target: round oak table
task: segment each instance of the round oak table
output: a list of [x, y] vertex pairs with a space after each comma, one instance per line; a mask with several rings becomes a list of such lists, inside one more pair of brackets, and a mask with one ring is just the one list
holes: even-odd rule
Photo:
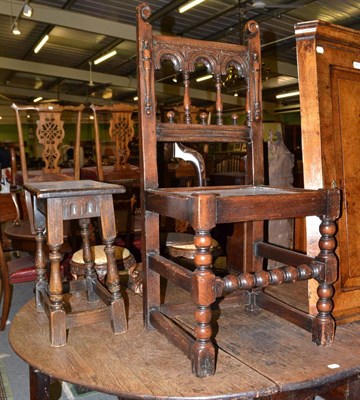
[[[360, 371], [359, 347], [360, 343], [360, 322], [337, 327], [335, 343], [330, 347], [321, 348], [312, 344], [310, 333], [265, 310], [257, 315], [250, 315], [240, 308], [224, 307], [215, 322], [221, 326], [216, 337], [218, 347], [216, 375], [205, 378], [197, 378], [192, 374], [190, 361], [173, 345], [157, 332], [144, 330], [142, 319], [142, 297], [127, 289], [124, 294], [129, 320], [127, 333], [115, 335], [107, 322], [73, 327], [65, 347], [55, 348], [49, 345], [49, 324], [45, 314], [36, 311], [34, 301], [28, 302], [15, 317], [10, 327], [9, 338], [12, 348], [30, 367], [31, 399], [47, 399], [50, 377], [87, 387], [94, 390], [114, 395], [122, 399], [197, 399], [213, 400], [218, 399], [308, 399], [344, 384], [351, 389], [349, 399], [355, 399], [360, 390], [358, 378]], [[178, 316], [174, 316], [182, 327], [187, 330], [193, 325], [191, 308], [188, 304], [183, 308], [188, 312], [182, 313], [178, 308]], [[175, 296], [181, 302], [187, 301], [187, 294], [177, 292]]]

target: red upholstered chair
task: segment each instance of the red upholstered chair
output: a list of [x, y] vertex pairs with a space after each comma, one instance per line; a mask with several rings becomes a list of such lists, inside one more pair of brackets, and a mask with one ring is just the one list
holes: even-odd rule
[[9, 313], [12, 295], [12, 285], [18, 283], [28, 282], [36, 280], [36, 272], [34, 255], [27, 255], [13, 260], [7, 261], [4, 254], [1, 240], [0, 243], [0, 267], [1, 285], [0, 300], [3, 296], [3, 302], [0, 327], [0, 331], [4, 331]]

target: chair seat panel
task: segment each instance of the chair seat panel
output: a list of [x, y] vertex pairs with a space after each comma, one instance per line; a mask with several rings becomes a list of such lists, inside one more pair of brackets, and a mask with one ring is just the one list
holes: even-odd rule
[[[148, 210], [174, 218], [187, 220], [191, 222], [195, 209], [194, 204], [198, 196], [205, 196], [214, 195], [214, 201], [216, 205], [216, 219], [217, 223], [239, 222], [300, 217], [312, 215], [321, 216], [328, 213], [328, 200], [329, 190], [311, 190], [287, 188], [279, 188], [256, 186], [228, 186], [222, 187], [170, 188], [146, 191], [146, 206]], [[335, 201], [339, 196], [338, 190], [334, 189], [332, 193]], [[269, 208], [269, 204], [274, 205]]]
[[13, 259], [8, 262], [8, 268], [9, 278], [10, 284], [35, 281], [37, 276], [35, 266], [35, 258], [33, 254], [28, 256], [24, 256], [18, 259]]
[[[74, 180], [74, 168], [63, 168], [60, 173], [46, 173], [45, 175], [43, 169], [35, 170], [28, 170], [27, 172], [29, 181], [41, 181], [46, 179], [47, 181], [70, 180]], [[22, 171], [16, 171], [15, 182], [18, 186], [22, 186], [24, 182], [23, 181], [23, 176]]]

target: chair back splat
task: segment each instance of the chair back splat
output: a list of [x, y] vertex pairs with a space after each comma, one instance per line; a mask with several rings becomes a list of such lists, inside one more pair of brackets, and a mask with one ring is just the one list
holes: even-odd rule
[[[313, 278], [319, 282], [317, 312], [312, 325], [312, 340], [319, 345], [329, 345], [334, 339], [334, 321], [331, 314], [332, 308], [333, 283], [337, 278], [337, 261], [334, 253], [335, 245], [334, 235], [336, 230], [335, 221], [339, 216], [339, 189], [310, 190], [264, 186], [264, 174], [262, 120], [260, 34], [257, 22], [249, 21], [245, 27], [245, 46], [153, 34], [149, 19], [151, 11], [148, 5], [143, 3], [137, 9], [138, 82], [139, 110], [139, 132], [142, 212], [143, 216], [142, 257], [144, 273], [144, 320], [147, 328], [156, 328], [185, 353], [191, 361], [193, 373], [200, 378], [214, 374], [216, 365], [212, 325], [212, 305], [217, 299], [234, 292], [243, 293], [247, 290], [252, 310], [256, 308], [254, 291], [265, 297], [261, 289], [267, 286]], [[246, 184], [237, 186], [189, 187], [159, 187], [157, 149], [157, 142], [168, 143], [246, 143]], [[321, 219], [320, 229], [319, 254], [314, 257], [276, 246], [264, 241], [264, 221], [275, 219], [302, 217], [314, 215]], [[211, 231], [216, 225], [225, 223], [244, 223], [243, 251], [244, 255], [244, 270], [237, 275], [229, 273], [224, 277], [216, 276], [212, 267]], [[195, 270], [191, 271], [165, 256], [160, 247], [160, 216], [187, 221], [195, 231], [194, 242], [196, 253], [194, 258]], [[155, 71], [172, 62], [177, 74], [182, 74], [184, 123], [158, 122]], [[189, 292], [194, 312], [194, 339], [182, 330], [171, 318], [175, 312], [171, 304], [164, 304], [160, 291], [160, 276]], [[199, 70], [213, 75], [214, 124], [210, 124], [204, 115], [201, 124], [195, 124], [191, 119], [191, 109], [190, 86]], [[222, 94], [223, 81], [230, 67], [235, 69], [245, 88], [245, 114], [242, 126], [238, 117], [227, 117]], [[264, 268], [264, 262], [267, 258], [279, 262], [284, 266], [273, 269]], [[227, 303], [225, 298], [220, 305], [225, 307]], [[232, 120], [230, 124], [225, 123], [227, 119]], [[179, 313], [178, 304], [175, 313]]]
[[[136, 110], [136, 106], [123, 103], [113, 103], [115, 104], [98, 106], [93, 104], [90, 107], [93, 112], [94, 121], [96, 159], [96, 179], [102, 182], [115, 183], [123, 185], [126, 189], [126, 193], [114, 196], [114, 204], [115, 210], [117, 231], [120, 236], [125, 236], [125, 246], [129, 247], [139, 241], [137, 238], [140, 234], [138, 221], [134, 206], [137, 202], [139, 187], [139, 166], [130, 164], [131, 156], [131, 151], [130, 144], [134, 138], [135, 133], [133, 115]], [[101, 141], [101, 128], [108, 131], [108, 136], [106, 142]], [[82, 169], [82, 178], [86, 178], [86, 174], [94, 169], [92, 167]], [[106, 162], [106, 152], [109, 152], [111, 155]]]
[[[20, 105], [12, 104], [11, 108], [15, 111], [18, 133], [21, 174], [13, 174], [13, 186], [25, 184], [31, 182], [45, 182], [71, 180], [80, 180], [80, 152], [81, 130], [81, 118], [84, 105], [74, 106], [64, 106], [53, 103], [47, 103], [36, 105]], [[36, 127], [34, 148], [35, 158], [39, 159], [42, 166], [37, 169], [33, 166], [29, 168], [30, 162], [29, 145], [27, 147], [23, 132], [23, 118], [26, 119], [25, 113], [37, 113]], [[69, 117], [76, 127], [73, 142], [73, 165], [69, 168], [62, 168], [63, 156], [62, 151], [65, 141], [64, 118], [64, 112], [69, 112]], [[33, 231], [32, 214], [32, 206], [30, 196], [25, 192], [26, 206], [28, 215], [30, 219], [30, 226]]]

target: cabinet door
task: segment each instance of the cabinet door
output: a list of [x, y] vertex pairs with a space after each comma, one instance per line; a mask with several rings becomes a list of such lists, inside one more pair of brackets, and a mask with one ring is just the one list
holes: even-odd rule
[[336, 306], [343, 311], [348, 308], [359, 311], [360, 305], [360, 187], [360, 71], [358, 70], [333, 67], [331, 71], [331, 85], [334, 143], [335, 149], [336, 183], [342, 190], [342, 216], [338, 222], [339, 231], [337, 235], [338, 245], [338, 253], [341, 267], [336, 295]]

